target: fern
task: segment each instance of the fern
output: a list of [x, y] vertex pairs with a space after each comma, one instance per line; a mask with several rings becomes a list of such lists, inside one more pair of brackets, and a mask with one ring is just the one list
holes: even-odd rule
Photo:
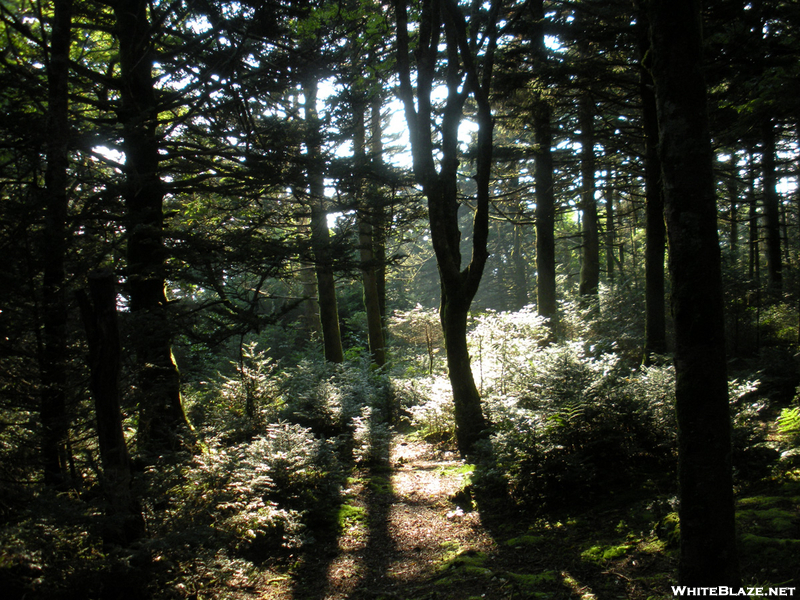
[[789, 409], [783, 408], [777, 421], [778, 431], [782, 437], [794, 445], [800, 444], [800, 408], [797, 407]]

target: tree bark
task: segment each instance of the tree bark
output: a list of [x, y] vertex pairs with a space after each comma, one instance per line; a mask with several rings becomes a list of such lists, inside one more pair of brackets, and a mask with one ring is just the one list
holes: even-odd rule
[[376, 180], [371, 189], [372, 199], [371, 205], [373, 221], [372, 222], [373, 252], [376, 265], [376, 284], [382, 327], [386, 325], [386, 269], [387, 265], [386, 246], [387, 233], [386, 210], [378, 181], [378, 175], [382, 172], [383, 158], [382, 132], [383, 130], [381, 113], [383, 101], [380, 90], [372, 96], [370, 116], [371, 121], [370, 128], [371, 138], [370, 142], [373, 171]]
[[678, 578], [681, 586], [740, 586], [736, 544], [731, 459], [731, 425], [728, 400], [720, 252], [717, 232], [713, 159], [708, 125], [706, 88], [701, 69], [702, 35], [700, 3], [696, 0], [653, 0], [650, 4], [650, 29], [653, 57], [652, 71], [656, 89], [665, 208], [670, 250], [669, 264], [672, 281], [672, 308], [675, 320], [676, 339], [675, 358], [678, 431], [681, 545]]
[[67, 374], [67, 337], [66, 333], [67, 311], [65, 266], [67, 249], [68, 169], [69, 125], [69, 51], [71, 43], [72, 0], [55, 0], [47, 68], [48, 94], [47, 127], [49, 135], [46, 150], [45, 190], [46, 204], [44, 235], [47, 245], [43, 255], [43, 341], [41, 361], [42, 375], [41, 417], [43, 428], [42, 448], [45, 484], [61, 487], [68, 478], [68, 458], [67, 445], [69, 421], [66, 404]]
[[[414, 173], [427, 199], [431, 236], [440, 276], [441, 290], [440, 318], [445, 339], [449, 375], [454, 397], [457, 444], [462, 455], [471, 454], [477, 441], [485, 435], [485, 421], [471, 368], [466, 339], [466, 327], [469, 308], [478, 288], [488, 255], [489, 188], [491, 172], [494, 123], [488, 99], [496, 34], [493, 24], [497, 12], [493, 10], [486, 34], [488, 43], [481, 75], [475, 62], [463, 15], [453, 0], [424, 0], [420, 17], [417, 61], [416, 94], [411, 82], [406, 0], [395, 0], [397, 24], [397, 65], [400, 84], [399, 90], [410, 132]], [[472, 231], [472, 258], [463, 269], [460, 246], [461, 236], [458, 219], [458, 129], [467, 95], [472, 95], [477, 107], [478, 136], [476, 154], [476, 207]], [[434, 118], [431, 98], [439, 49], [443, 43], [445, 50], [445, 73], [447, 92], [440, 129], [441, 141], [439, 167], [437, 171], [433, 141]]]
[[[645, 255], [645, 337], [643, 362], [648, 365], [654, 355], [662, 355], [666, 353], [665, 259], [666, 234], [660, 160], [658, 154], [658, 118], [652, 78], [647, 69], [647, 65], [641, 64], [639, 85], [642, 108], [643, 133], [644, 137], [646, 238]], [[641, 50], [642, 56], [646, 56], [647, 44], [645, 33]], [[644, 11], [640, 11], [641, 20], [647, 19]]]
[[366, 166], [366, 104], [356, 103], [353, 107], [355, 126], [353, 139], [354, 149], [354, 158], [357, 182], [356, 196], [357, 206], [357, 221], [359, 236], [359, 252], [361, 267], [364, 305], [367, 317], [368, 340], [371, 359], [375, 365], [382, 366], [387, 362], [379, 295], [377, 263], [374, 250], [373, 221], [374, 197], [367, 191], [363, 176]]
[[98, 447], [103, 469], [102, 486], [110, 507], [108, 525], [104, 534], [106, 543], [125, 545], [130, 543], [144, 535], [144, 522], [140, 508], [131, 490], [131, 474], [130, 459], [123, 431], [119, 383], [121, 364], [120, 338], [117, 322], [115, 279], [111, 271], [97, 271], [89, 275], [89, 293], [81, 292], [78, 296], [82, 316], [88, 339], [92, 394], [94, 398], [98, 438]]
[[600, 270], [599, 251], [599, 230], [597, 206], [595, 195], [595, 170], [594, 135], [594, 104], [589, 93], [585, 93], [580, 100], [579, 110], [581, 153], [581, 199], [582, 223], [582, 261], [579, 286], [579, 294], [584, 298], [592, 298], [597, 299], [599, 291], [599, 274]]
[[776, 188], [775, 145], [775, 129], [772, 120], [768, 118], [764, 122], [762, 128], [762, 175], [766, 231], [766, 249], [768, 284], [770, 292], [777, 293], [781, 292], [782, 280], [781, 236], [780, 229], [780, 203]]
[[318, 82], [315, 74], [309, 74], [303, 82], [304, 108], [306, 123], [307, 179], [311, 218], [311, 237], [317, 282], [318, 300], [325, 359], [330, 362], [341, 363], [344, 359], [341, 337], [334, 276], [330, 246], [330, 237], [327, 220], [327, 212], [324, 194], [324, 176], [321, 163], [321, 151], [320, 128], [316, 108]]
[[[538, 314], [548, 319], [551, 330], [555, 329], [557, 315], [556, 292], [555, 237], [555, 202], [553, 182], [552, 136], [551, 123], [551, 108], [546, 99], [540, 96], [535, 99], [533, 121], [534, 128], [535, 192], [536, 208], [535, 212], [537, 248], [537, 290]], [[544, 22], [545, 16], [543, 0], [534, 0], [530, 6], [536, 23], [532, 39], [536, 48], [536, 63], [541, 68], [545, 67], [547, 52], [545, 41]]]
[[138, 444], [144, 453], [157, 454], [176, 450], [183, 446], [190, 431], [181, 401], [179, 372], [171, 350], [173, 336], [165, 288], [163, 229], [163, 188], [159, 173], [158, 109], [152, 73], [153, 60], [151, 29], [147, 14], [148, 3], [144, 0], [117, 0], [112, 3], [116, 20], [116, 34], [119, 41], [121, 76], [121, 103], [119, 119], [123, 127], [126, 184], [127, 283], [130, 305], [133, 344], [136, 362], [136, 395], [139, 412]]

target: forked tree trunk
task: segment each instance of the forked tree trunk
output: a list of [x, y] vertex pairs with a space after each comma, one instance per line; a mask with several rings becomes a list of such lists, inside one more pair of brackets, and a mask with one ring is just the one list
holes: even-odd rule
[[[457, 444], [462, 455], [470, 454], [485, 433], [485, 421], [471, 369], [466, 337], [466, 326], [469, 307], [477, 291], [488, 255], [489, 190], [494, 124], [488, 99], [496, 37], [494, 22], [498, 12], [492, 8], [486, 33], [487, 46], [482, 72], [478, 70], [463, 15], [454, 0], [423, 0], [419, 24], [421, 35], [417, 48], [416, 91], [412, 85], [406, 0], [396, 0], [397, 34], [397, 65], [400, 84], [399, 90], [410, 132], [414, 173], [427, 199], [432, 242], [438, 265], [442, 292], [440, 317], [445, 338], [449, 375], [454, 397]], [[478, 132], [476, 155], [476, 207], [472, 230], [472, 258], [463, 269], [460, 245], [458, 182], [458, 127], [463, 116], [463, 107], [469, 93], [476, 103]], [[439, 164], [437, 168], [433, 143], [434, 117], [431, 98], [440, 46], [445, 48], [444, 65], [447, 95], [439, 129], [441, 138]]]
[[678, 434], [681, 543], [678, 577], [680, 586], [740, 586], [736, 544], [731, 459], [731, 424], [728, 399], [720, 251], [717, 231], [713, 161], [708, 124], [706, 90], [701, 68], [701, 6], [698, 0], [653, 0], [650, 4], [651, 43], [654, 58], [652, 68], [656, 91], [667, 228], [670, 246], [670, 270], [672, 281], [672, 303], [676, 335], [675, 357]]

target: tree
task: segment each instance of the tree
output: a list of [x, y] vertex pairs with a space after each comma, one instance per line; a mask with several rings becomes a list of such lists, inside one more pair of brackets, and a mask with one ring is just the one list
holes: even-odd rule
[[[408, 9], [405, 0], [395, 0], [397, 26], [397, 66], [400, 93], [410, 134], [414, 174], [427, 199], [431, 236], [438, 267], [441, 286], [440, 317], [444, 334], [449, 376], [454, 395], [457, 444], [462, 455], [468, 455], [484, 433], [485, 421], [471, 369], [466, 337], [468, 311], [479, 286], [488, 255], [489, 190], [491, 174], [493, 138], [493, 120], [489, 99], [494, 53], [497, 40], [495, 25], [499, 4], [493, 3], [487, 14], [473, 14], [470, 23], [470, 39], [465, 18], [455, 0], [422, 0], [416, 44], [416, 92], [412, 86], [409, 44]], [[474, 100], [478, 133], [475, 155], [476, 207], [472, 225], [472, 256], [467, 265], [462, 268], [461, 241], [458, 213], [459, 205], [459, 149], [458, 130], [468, 95]], [[436, 140], [437, 125], [432, 96], [441, 68], [447, 93]], [[446, 47], [444, 65], [439, 60], [440, 43]], [[481, 23], [485, 28], [481, 46], [478, 35]], [[478, 63], [477, 48], [482, 52], [482, 70]], [[437, 153], [441, 153], [437, 169]]]
[[306, 124], [307, 178], [307, 189], [310, 206], [311, 222], [311, 242], [313, 251], [317, 283], [318, 301], [325, 357], [330, 362], [341, 363], [344, 358], [342, 346], [329, 232], [327, 218], [328, 214], [324, 192], [324, 174], [322, 170], [320, 125], [316, 109], [318, 80], [312, 68], [303, 81], [304, 109]]
[[670, 251], [669, 265], [672, 284], [672, 306], [675, 322], [676, 401], [678, 429], [681, 547], [678, 583], [689, 586], [740, 586], [736, 548], [731, 459], [731, 426], [728, 401], [720, 253], [716, 222], [715, 188], [707, 109], [706, 87], [701, 68], [702, 39], [700, 2], [696, 0], [655, 0], [650, 3], [650, 32], [653, 56], [652, 71], [656, 91], [665, 209]]
[[71, 44], [72, 0], [57, 0], [55, 4], [47, 66], [48, 99], [47, 122], [48, 138], [46, 150], [45, 193], [47, 198], [44, 233], [49, 248], [44, 254], [42, 293], [44, 299], [42, 369], [42, 397], [41, 414], [43, 429], [43, 450], [45, 483], [61, 486], [67, 478], [67, 441], [69, 426], [66, 404], [66, 367], [68, 358], [66, 325], [67, 320], [66, 275], [68, 193], [70, 124], [69, 117], [69, 52]]
[[105, 269], [88, 274], [88, 293], [82, 289], [78, 297], [82, 316], [88, 339], [92, 394], [94, 398], [99, 453], [103, 469], [102, 486], [110, 508], [108, 523], [104, 536], [106, 543], [125, 545], [143, 536], [145, 524], [141, 511], [131, 489], [131, 464], [122, 424], [119, 383], [121, 366], [121, 351], [116, 309], [117, 300], [115, 275]]
[[642, 103], [642, 131], [644, 138], [644, 172], [646, 227], [645, 271], [645, 326], [644, 363], [648, 364], [654, 354], [665, 354], [666, 348], [665, 273], [664, 263], [666, 236], [666, 227], [664, 219], [664, 205], [661, 180], [661, 167], [658, 154], [658, 122], [656, 100], [654, 95], [652, 78], [647, 65], [642, 62], [646, 59], [648, 46], [647, 35], [647, 12], [639, 9], [639, 17], [641, 21], [639, 91]]
[[188, 433], [188, 425], [181, 401], [179, 372], [171, 350], [173, 332], [165, 289], [165, 250], [163, 240], [164, 218], [164, 190], [159, 167], [159, 109], [152, 72], [154, 62], [152, 28], [148, 15], [148, 3], [144, 0], [115, 0], [112, 4], [116, 21], [115, 33], [119, 42], [121, 104], [117, 114], [123, 130], [127, 251], [127, 287], [133, 324], [132, 335], [137, 364], [136, 369], [137, 402], [139, 409], [139, 443], [143, 451], [157, 453], [178, 449], [182, 444], [180, 435]]
[[[536, 250], [538, 314], [548, 319], [552, 329], [555, 324], [557, 306], [556, 301], [555, 222], [555, 203], [552, 148], [553, 143], [551, 129], [552, 111], [548, 100], [539, 92], [535, 100], [533, 120], [535, 149], [536, 215]], [[543, 0], [535, 0], [531, 5], [535, 25], [533, 29], [532, 42], [534, 46], [535, 65], [540, 69], [544, 69], [547, 55], [544, 24], [545, 14]]]

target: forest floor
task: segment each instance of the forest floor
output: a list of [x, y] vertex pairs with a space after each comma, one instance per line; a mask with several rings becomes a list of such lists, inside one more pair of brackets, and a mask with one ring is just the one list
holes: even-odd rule
[[397, 434], [384, 464], [353, 473], [338, 510], [338, 531], [306, 545], [292, 563], [229, 579], [224, 590], [215, 590], [214, 598], [280, 600], [331, 600], [354, 599], [389, 600], [431, 600], [599, 598], [670, 598], [669, 585], [673, 582], [674, 560], [651, 531], [637, 532], [625, 521], [637, 512], [629, 506], [626, 515], [600, 509], [564, 522], [541, 519], [529, 523], [516, 509], [505, 508], [499, 499], [478, 500], [474, 510], [470, 480], [473, 467], [464, 463], [454, 452]]

